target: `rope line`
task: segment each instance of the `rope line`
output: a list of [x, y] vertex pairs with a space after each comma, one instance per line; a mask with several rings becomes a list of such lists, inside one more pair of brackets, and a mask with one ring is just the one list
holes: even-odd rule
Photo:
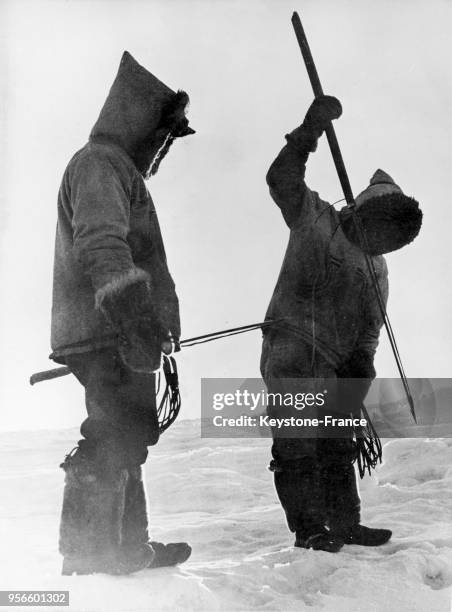
[[243, 326], [222, 330], [183, 340], [180, 343], [181, 347], [188, 347], [235, 335], [270, 326], [286, 319], [270, 320], [258, 323], [250, 324]]

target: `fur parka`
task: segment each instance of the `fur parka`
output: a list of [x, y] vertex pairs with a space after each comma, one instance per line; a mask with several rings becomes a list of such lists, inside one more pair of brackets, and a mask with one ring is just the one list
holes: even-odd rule
[[102, 311], [102, 301], [136, 283], [144, 284], [148, 289], [153, 308], [166, 331], [176, 339], [180, 336], [179, 306], [174, 283], [169, 271], [161, 233], [154, 204], [134, 160], [134, 152], [144, 140], [152, 144], [152, 135], [161, 122], [163, 109], [181, 97], [138, 64], [131, 55], [125, 52], [116, 78], [87, 144], [72, 157], [65, 171], [58, 196], [58, 218], [55, 247], [51, 343], [53, 351], [51, 358], [60, 363], [65, 363], [65, 355], [87, 351], [113, 345], [117, 342], [116, 330]]
[[[282, 333], [294, 343], [308, 343], [337, 371], [351, 363], [359, 363], [359, 367], [348, 368], [347, 377], [374, 376], [373, 361], [383, 320], [380, 313], [376, 296], [362, 251], [345, 237], [336, 210], [307, 186], [304, 179], [306, 161], [312, 148], [312, 137], [302, 125], [287, 136], [287, 143], [270, 167], [267, 178], [271, 196], [280, 209], [290, 231], [289, 241], [279, 277], [265, 318], [274, 320], [284, 318], [283, 322], [270, 329], [265, 335], [272, 336]], [[387, 266], [383, 256], [373, 258], [382, 296], [385, 303], [388, 296]]]

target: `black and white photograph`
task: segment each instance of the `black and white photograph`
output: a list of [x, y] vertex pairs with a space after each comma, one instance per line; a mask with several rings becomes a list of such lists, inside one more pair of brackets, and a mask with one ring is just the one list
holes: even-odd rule
[[56, 609], [77, 612], [300, 612], [450, 612], [452, 605], [452, 269], [451, 256], [452, 2], [447, 0], [0, 0], [1, 131], [0, 278], [0, 610]]

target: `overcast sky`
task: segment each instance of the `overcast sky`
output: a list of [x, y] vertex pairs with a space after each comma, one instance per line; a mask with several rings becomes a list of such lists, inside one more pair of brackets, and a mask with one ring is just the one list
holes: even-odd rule
[[[63, 171], [71, 155], [85, 143], [115, 75], [124, 49], [174, 89], [183, 88], [191, 95], [190, 120], [198, 134], [175, 143], [156, 176], [147, 183], [157, 207], [171, 269], [180, 295], [183, 337], [262, 320], [277, 277], [289, 234], [266, 189], [265, 172], [283, 143], [283, 135], [300, 123], [313, 97], [290, 22], [293, 9], [300, 12], [325, 91], [341, 98], [345, 114], [335, 125], [354, 192], [360, 191], [378, 166], [390, 173], [405, 192], [421, 201], [425, 222], [415, 243], [387, 257], [390, 274], [389, 312], [409, 377], [448, 377], [452, 375], [451, 320], [452, 301], [450, 252], [452, 219], [450, 160], [452, 91], [450, 80], [452, 3], [445, 1], [348, 0], [321, 1], [188, 0], [44, 1], [0, 1], [2, 127], [0, 228], [1, 324], [0, 396], [3, 430], [77, 426], [84, 416], [83, 389], [72, 377], [28, 387], [29, 374], [48, 367], [53, 250], [57, 193]], [[184, 350], [178, 358], [184, 394], [183, 416], [198, 417], [200, 377], [246, 377], [259, 375], [260, 333], [253, 333]], [[342, 197], [326, 142], [322, 142], [308, 166], [307, 183], [331, 203]], [[384, 332], [376, 363], [379, 377], [398, 375]]]

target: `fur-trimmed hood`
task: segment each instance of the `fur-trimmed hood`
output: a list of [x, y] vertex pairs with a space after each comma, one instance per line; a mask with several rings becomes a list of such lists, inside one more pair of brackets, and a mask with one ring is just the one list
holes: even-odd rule
[[[162, 123], [166, 126], [168, 122], [168, 118], [178, 113], [183, 113], [189, 101], [188, 95], [184, 91], [175, 92], [137, 62], [128, 51], [124, 51], [117, 74], [103, 107], [90, 135], [91, 140], [101, 139], [110, 140], [118, 144], [132, 157], [143, 140], [152, 141], [152, 135]], [[191, 129], [187, 128], [187, 133], [192, 133]]]
[[[356, 198], [356, 208], [344, 207], [339, 213], [340, 222], [345, 235], [348, 240], [371, 255], [382, 255], [399, 249], [411, 243], [418, 234], [422, 224], [422, 212], [419, 207], [419, 203], [413, 198], [405, 195], [402, 190], [387, 173], [379, 169], [373, 174], [368, 187]], [[364, 237], [359, 234], [359, 225], [364, 233]], [[354, 220], [354, 215], [358, 216]]]

